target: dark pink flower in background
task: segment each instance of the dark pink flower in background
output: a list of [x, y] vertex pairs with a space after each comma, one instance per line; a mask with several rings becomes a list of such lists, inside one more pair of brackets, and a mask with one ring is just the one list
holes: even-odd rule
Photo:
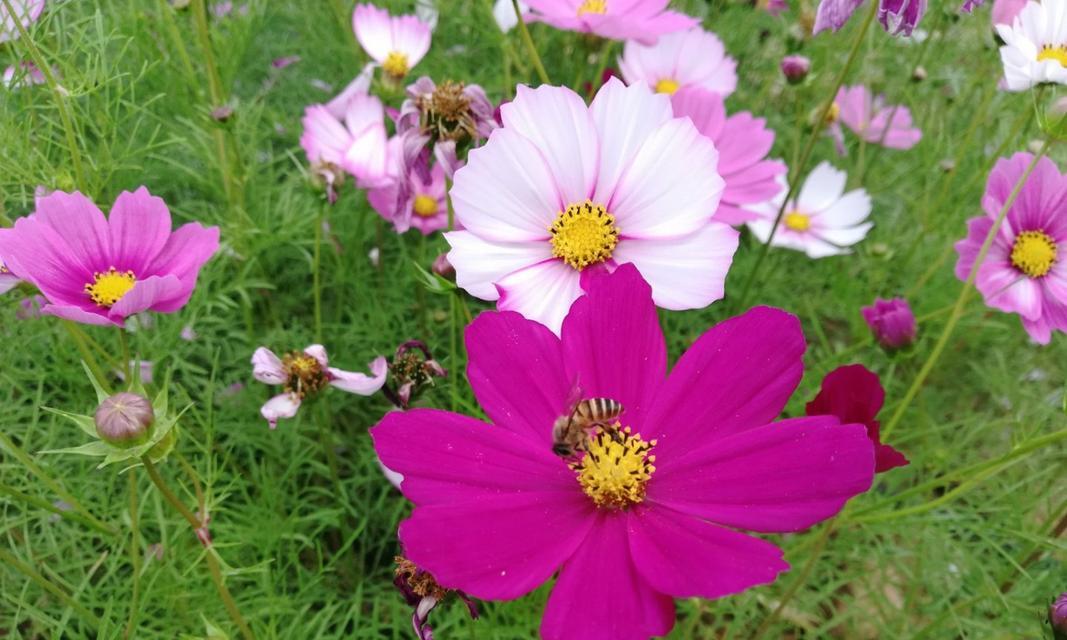
[[902, 105], [886, 105], [884, 95], [873, 96], [864, 85], [840, 87], [831, 112], [831, 132], [841, 144], [841, 135], [838, 121], [846, 126], [855, 134], [869, 143], [900, 150], [909, 149], [919, 142], [922, 136], [921, 131], [913, 126], [910, 110]]
[[786, 173], [787, 167], [783, 162], [766, 158], [773, 145], [775, 133], [766, 126], [766, 121], [747, 112], [742, 112], [727, 116], [722, 96], [709, 91], [696, 87], [680, 90], [671, 97], [675, 117], [689, 117], [700, 133], [713, 141], [719, 154], [717, 171], [726, 183], [719, 206], [714, 215], [714, 219], [732, 225], [740, 224], [758, 217], [755, 213], [745, 210], [743, 206], [761, 203], [774, 198], [781, 189], [778, 178]]
[[801, 55], [788, 55], [783, 58], [780, 64], [780, 68], [784, 76], [791, 84], [795, 84], [804, 80], [807, 76], [811, 67], [811, 62], [809, 58]]
[[878, 298], [872, 305], [863, 307], [861, 311], [864, 319], [870, 328], [879, 344], [888, 349], [896, 349], [910, 345], [915, 341], [917, 329], [916, 319], [908, 303], [905, 299], [899, 297], [888, 300]]
[[1049, 622], [1053, 630], [1054, 640], [1067, 640], [1067, 593], [1063, 593], [1050, 605], [1048, 616]]
[[644, 44], [653, 44], [662, 35], [688, 29], [700, 23], [697, 19], [668, 9], [669, 0], [628, 0], [621, 2], [617, 0], [525, 0], [531, 11], [524, 16], [527, 22], [542, 21], [558, 29], [592, 34], [605, 38], [619, 40], [634, 40]]
[[172, 231], [170, 212], [162, 199], [152, 196], [144, 186], [132, 193], [123, 191], [116, 200], [108, 218], [82, 193], [55, 192], [37, 200], [34, 214], [17, 220], [13, 228], [0, 229], [0, 257], [12, 274], [36, 286], [48, 300], [41, 313], [89, 324], [122, 326], [126, 317], [145, 311], [174, 313], [187, 303], [195, 287], [201, 266], [218, 250], [219, 229], [192, 222]]
[[811, 416], [829, 415], [837, 417], [844, 424], [863, 424], [874, 447], [875, 455], [875, 472], [879, 473], [909, 464], [907, 458], [892, 446], [880, 443], [880, 423], [876, 418], [884, 403], [885, 392], [877, 375], [860, 364], [838, 367], [824, 378], [818, 395], [806, 405], [806, 415]]
[[[589, 292], [574, 303], [558, 338], [548, 328], [512, 312], [483, 312], [467, 329], [468, 375], [475, 395], [492, 424], [445, 411], [425, 409], [389, 413], [371, 432], [383, 463], [403, 476], [401, 490], [416, 507], [398, 531], [407, 557], [444, 584], [478, 598], [508, 600], [523, 596], [559, 573], [542, 619], [541, 636], [551, 640], [637, 640], [668, 633], [674, 624], [673, 597], [718, 598], [773, 581], [787, 566], [777, 546], [737, 530], [772, 532], [800, 531], [837, 513], [849, 498], [868, 489], [873, 475], [873, 450], [865, 428], [827, 415], [774, 422], [802, 377], [805, 345], [797, 318], [773, 308], [757, 308], [717, 325], [699, 338], [668, 375], [666, 348], [649, 287], [633, 265], [621, 265], [613, 274], [589, 278]], [[576, 388], [582, 398], [609, 397], [626, 408], [612, 434], [592, 438], [582, 457], [569, 461], [553, 453], [553, 422], [570, 411]]]
[[8, 0], [13, 11], [9, 12], [5, 3], [0, 1], [0, 43], [17, 39], [20, 35], [16, 20], [26, 29], [39, 19], [45, 7], [45, 0]]

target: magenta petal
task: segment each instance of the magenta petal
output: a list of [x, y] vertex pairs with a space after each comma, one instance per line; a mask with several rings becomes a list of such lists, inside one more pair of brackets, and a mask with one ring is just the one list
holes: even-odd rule
[[142, 186], [134, 192], [122, 192], [116, 200], [110, 212], [109, 221], [112, 259], [119, 270], [131, 270], [139, 277], [146, 276], [145, 269], [166, 243], [171, 233], [171, 218], [168, 208], [162, 199], [151, 195], [146, 188]]
[[34, 217], [65, 243], [71, 252], [71, 257], [89, 273], [106, 271], [111, 266], [125, 270], [121, 265], [114, 264], [111, 252], [110, 231], [104, 215], [94, 203], [79, 192], [67, 193], [56, 191], [50, 195], [37, 199]]
[[629, 513], [630, 548], [639, 571], [657, 591], [676, 597], [700, 597], [712, 599], [738, 593], [754, 586], [773, 582], [779, 574], [789, 568], [780, 549], [774, 545], [755, 537], [727, 529], [672, 510], [639, 507]]
[[115, 304], [110, 308], [108, 316], [117, 320], [154, 308], [158, 302], [172, 298], [182, 290], [182, 283], [176, 276], [168, 275], [162, 277], [153, 276], [143, 280], [138, 280], [130, 290]]
[[785, 420], [709, 442], [679, 457], [664, 456], [657, 450], [656, 471], [648, 485], [648, 500], [722, 525], [763, 532], [782, 532], [802, 530], [837, 513], [849, 498], [868, 489], [874, 473], [874, 449], [864, 426], [858, 424], [840, 425], [835, 417], [820, 416]]
[[797, 318], [783, 311], [767, 307], [756, 307], [744, 314], [727, 320], [708, 330], [678, 361], [656, 399], [641, 429], [644, 434], [658, 439], [657, 455], [665, 459], [672, 455], [678, 455], [699, 444], [764, 425], [777, 417], [800, 381], [803, 371], [804, 338]]
[[34, 216], [17, 219], [13, 228], [0, 229], [0, 258], [16, 276], [36, 285], [53, 304], [74, 306], [89, 305], [89, 299], [84, 290], [85, 285], [93, 282], [93, 273], [90, 268], [80, 263], [60, 237], [46, 225]]
[[191, 281], [194, 285], [201, 266], [219, 249], [219, 227], [204, 227], [196, 222], [183, 225], [174, 231], [165, 245], [146, 268], [146, 275], [157, 275], [172, 274], [184, 281]]
[[41, 313], [80, 323], [96, 325], [114, 325], [121, 326], [121, 322], [113, 320], [101, 314], [91, 312], [76, 306], [48, 304], [41, 308]]
[[671, 598], [652, 589], [638, 572], [628, 547], [627, 519], [623, 514], [600, 515], [596, 525], [562, 569], [550, 596], [542, 619], [541, 634], [544, 640], [643, 640], [668, 633], [674, 624], [674, 606]]
[[514, 312], [483, 312], [466, 329], [466, 342], [469, 359], [467, 375], [478, 402], [494, 424], [533, 440], [546, 451], [550, 451], [552, 425], [556, 418], [567, 411], [573, 384], [567, 377], [559, 339], [542, 324], [526, 319]]
[[884, 444], [877, 444], [875, 451], [875, 467], [877, 474], [898, 467], [906, 466], [911, 463], [904, 454], [890, 445]]
[[[465, 501], [416, 507], [409, 519], [400, 524], [399, 535], [405, 555], [416, 564], [430, 572], [444, 586], [461, 590], [472, 596], [485, 599], [513, 599], [528, 593], [549, 579], [585, 537], [595, 520], [591, 503], [579, 490], [563, 494], [533, 493], [482, 493]], [[404, 472], [403, 486], [410, 482], [410, 477]]]
[[568, 366], [576, 372], [582, 398], [607, 397], [621, 402], [625, 409], [625, 419], [628, 424], [641, 424], [640, 416], [646, 411], [666, 376], [666, 348], [652, 296], [651, 288], [632, 264], [621, 265], [613, 274], [587, 279], [588, 293], [573, 304], [562, 328], [564, 359]]

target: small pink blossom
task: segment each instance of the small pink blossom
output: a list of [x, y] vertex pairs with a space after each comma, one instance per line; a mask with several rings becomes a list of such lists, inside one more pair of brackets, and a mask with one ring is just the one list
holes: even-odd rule
[[365, 51], [383, 70], [389, 77], [395, 80], [402, 79], [428, 52], [431, 42], [431, 26], [414, 15], [391, 16], [388, 11], [379, 8], [371, 4], [358, 4], [353, 15], [353, 28], [358, 41]]
[[888, 349], [897, 349], [910, 345], [915, 341], [917, 329], [916, 319], [909, 305], [905, 299], [897, 297], [890, 300], [876, 299], [873, 304], [862, 308], [862, 315], [880, 345]]
[[369, 190], [367, 194], [368, 202], [382, 217], [391, 222], [398, 233], [403, 233], [413, 227], [426, 236], [438, 230], [445, 229], [448, 225], [448, 210], [444, 168], [438, 162], [429, 171], [429, 175], [424, 179], [420, 171], [411, 168], [397, 180], [384, 187]]
[[26, 30], [38, 20], [45, 7], [45, 0], [8, 0], [14, 13], [8, 13], [7, 5], [0, 1], [0, 43], [18, 39], [20, 34], [16, 21]]
[[558, 29], [592, 34], [605, 38], [617, 40], [635, 40], [647, 45], [654, 44], [660, 36], [688, 29], [700, 23], [697, 19], [668, 9], [669, 0], [633, 0], [622, 2], [615, 0], [525, 0], [532, 11], [525, 16], [526, 21], [542, 21]]
[[644, 82], [659, 93], [671, 94], [688, 87], [699, 87], [719, 94], [725, 98], [735, 91], [737, 82], [736, 61], [726, 53], [724, 45], [716, 34], [706, 31], [699, 27], [662, 36], [653, 45], [645, 45], [636, 40], [629, 40], [626, 44], [622, 56], [618, 59], [619, 69], [626, 83]]
[[41, 317], [41, 308], [48, 302], [43, 296], [37, 295], [33, 295], [19, 301], [19, 307], [16, 311], [15, 315], [18, 320], [28, 320]]
[[313, 105], [307, 108], [302, 122], [304, 129], [300, 142], [314, 170], [325, 177], [329, 184], [340, 181], [337, 173], [342, 169], [355, 177], [359, 186], [368, 188], [386, 185], [395, 173], [394, 164], [399, 158], [399, 146], [389, 146], [385, 125], [383, 105], [377, 97], [366, 94], [357, 94], [349, 99], [343, 123], [333, 116], [328, 108], [322, 105]]
[[12, 90], [28, 86], [46, 84], [46, 79], [44, 74], [32, 61], [23, 61], [15, 65], [7, 67], [0, 78], [0, 84]]
[[831, 132], [840, 142], [841, 136], [838, 120], [866, 142], [894, 149], [909, 149], [919, 142], [922, 136], [921, 131], [913, 126], [910, 110], [904, 105], [891, 106], [885, 104], [884, 95], [872, 96], [866, 87], [861, 85], [840, 87], [831, 114]]

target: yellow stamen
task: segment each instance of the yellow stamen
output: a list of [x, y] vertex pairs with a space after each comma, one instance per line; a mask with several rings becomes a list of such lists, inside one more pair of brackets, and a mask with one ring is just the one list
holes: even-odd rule
[[604, 206], [594, 204], [588, 200], [583, 203], [569, 205], [565, 211], [559, 213], [556, 219], [549, 228], [554, 256], [561, 258], [573, 268], [580, 270], [590, 265], [602, 262], [611, 258], [613, 250], [617, 244], [619, 231], [614, 222], [614, 217], [607, 212]]
[[800, 232], [806, 231], [810, 228], [811, 222], [810, 216], [798, 211], [793, 211], [788, 213], [787, 213], [783, 219], [785, 226], [789, 229]]
[[438, 210], [437, 200], [431, 196], [423, 194], [419, 194], [414, 198], [413, 210], [415, 214], [421, 217], [430, 217], [435, 215]]
[[673, 95], [680, 87], [679, 81], [669, 78], [665, 78], [658, 81], [655, 87], [655, 92], [669, 95]]
[[1046, 44], [1042, 46], [1037, 56], [1037, 61], [1054, 60], [1058, 62], [1063, 67], [1067, 67], [1067, 45], [1062, 45], [1054, 46]]
[[835, 123], [839, 119], [840, 113], [840, 105], [836, 101], [832, 103], [830, 108], [826, 116], [826, 124], [829, 125]]
[[317, 392], [326, 386], [329, 381], [323, 368], [319, 361], [306, 353], [293, 351], [283, 358], [282, 365], [287, 375], [287, 380], [285, 384], [285, 390], [297, 396], [302, 399], [310, 393]]
[[1057, 258], [1057, 245], [1051, 237], [1042, 231], [1025, 231], [1017, 234], [1010, 256], [1011, 264], [1031, 278], [1039, 278], [1048, 274]]
[[105, 308], [110, 308], [125, 296], [133, 287], [136, 281], [136, 277], [132, 271], [119, 272], [113, 265], [106, 272], [94, 274], [94, 281], [85, 285], [84, 289], [94, 303]]
[[646, 485], [655, 469], [653, 465], [656, 457], [648, 454], [656, 444], [655, 440], [647, 442], [628, 428], [620, 429], [617, 422], [615, 427], [606, 431], [598, 428], [595, 436], [589, 440], [586, 453], [579, 462], [573, 464], [572, 468], [578, 473], [578, 481], [583, 490], [598, 507], [609, 509], [623, 509], [642, 502], [645, 496]]
[[579, 17], [587, 14], [605, 14], [607, 11], [607, 0], [586, 0], [578, 7], [577, 14]]
[[382, 68], [386, 73], [395, 78], [403, 78], [407, 73], [409, 69], [408, 62], [408, 58], [406, 54], [398, 51], [393, 51], [388, 54], [385, 60], [382, 64]]

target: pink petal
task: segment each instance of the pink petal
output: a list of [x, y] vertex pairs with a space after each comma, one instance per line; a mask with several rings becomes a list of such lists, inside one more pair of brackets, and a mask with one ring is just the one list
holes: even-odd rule
[[69, 193], [57, 191], [47, 196], [37, 199], [34, 217], [69, 248], [70, 258], [90, 273], [107, 271], [109, 267], [114, 266], [122, 271], [128, 268], [124, 266], [115, 264], [111, 251], [110, 230], [102, 212], [93, 202], [79, 192]]
[[296, 395], [289, 393], [283, 393], [273, 397], [264, 404], [261, 408], [261, 414], [268, 422], [271, 429], [276, 428], [278, 419], [288, 419], [295, 416], [301, 404], [301, 400]]
[[183, 292], [183, 284], [174, 274], [164, 276], [152, 276], [143, 280], [138, 280], [130, 290], [117, 302], [109, 309], [108, 314], [112, 319], [121, 319], [148, 310], [155, 310], [158, 302], [172, 300]]
[[98, 325], [104, 326], [109, 325], [121, 326], [121, 322], [113, 320], [102, 314], [92, 312], [80, 307], [74, 306], [49, 304], [42, 307], [40, 311], [43, 314], [50, 315], [64, 319], [85, 324]]
[[0, 255], [9, 270], [16, 276], [37, 286], [52, 303], [68, 306], [88, 307], [92, 306], [84, 290], [85, 285], [93, 282], [93, 271], [74, 256], [65, 242], [49, 227], [33, 216], [16, 219], [14, 228], [0, 229]]
[[266, 384], [275, 385], [283, 384], [287, 379], [287, 375], [283, 367], [281, 359], [270, 350], [265, 347], [260, 347], [255, 350], [251, 359], [253, 366], [253, 375], [255, 379]]
[[117, 198], [111, 210], [109, 220], [111, 249], [115, 266], [123, 270], [132, 270], [139, 278], [144, 273], [147, 266], [163, 248], [171, 234], [171, 218], [168, 208], [162, 199], [151, 195], [146, 188], [142, 186], [132, 193], [124, 191]]
[[184, 281], [192, 281], [194, 285], [202, 265], [215, 254], [219, 245], [219, 227], [203, 227], [200, 223], [194, 222], [181, 226], [171, 234], [166, 244], [146, 268], [146, 275], [163, 275], [172, 274]]
[[329, 384], [344, 391], [365, 396], [372, 395], [382, 388], [386, 381], [388, 370], [388, 363], [384, 357], [378, 357], [368, 365], [372, 375], [370, 376], [362, 373], [350, 372], [334, 368], [328, 368], [328, 372], [331, 379]]
[[554, 332], [559, 333], [564, 318], [574, 300], [581, 296], [580, 273], [560, 260], [552, 259], [524, 268], [507, 275], [496, 284], [500, 295], [497, 305], [498, 310], [512, 310], [520, 313], [529, 319], [542, 323]]

